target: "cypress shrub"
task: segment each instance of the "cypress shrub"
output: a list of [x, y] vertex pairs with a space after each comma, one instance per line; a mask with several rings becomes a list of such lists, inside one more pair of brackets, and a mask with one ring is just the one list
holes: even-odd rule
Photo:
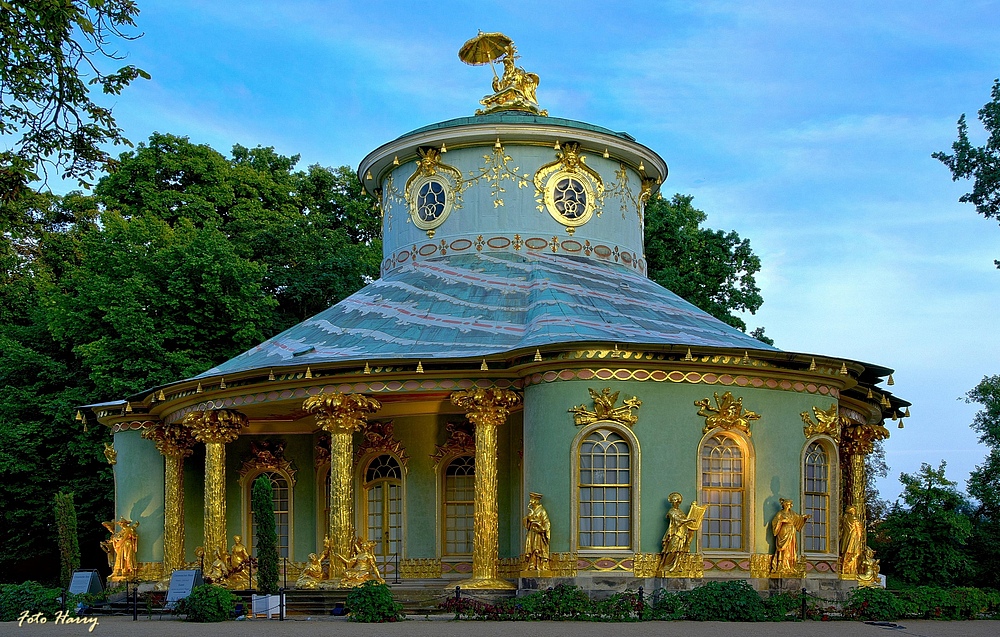
[[58, 547], [60, 559], [60, 586], [64, 588], [68, 587], [74, 571], [80, 568], [80, 553], [77, 528], [77, 517], [72, 493], [67, 493], [60, 491], [54, 497], [54, 511], [58, 534]]
[[254, 522], [256, 526], [255, 537], [257, 551], [258, 571], [257, 576], [258, 590], [263, 594], [277, 594], [279, 590], [278, 565], [279, 561], [275, 518], [273, 506], [273, 491], [270, 479], [266, 476], [260, 476], [254, 483], [252, 491], [252, 501], [251, 505]]

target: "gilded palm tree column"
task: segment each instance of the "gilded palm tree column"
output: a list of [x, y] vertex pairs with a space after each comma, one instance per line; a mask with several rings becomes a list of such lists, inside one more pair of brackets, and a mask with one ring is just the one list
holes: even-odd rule
[[513, 391], [494, 388], [486, 389], [476, 389], [453, 392], [450, 397], [452, 403], [466, 411], [469, 421], [475, 425], [475, 485], [474, 508], [473, 576], [459, 584], [465, 589], [512, 589], [516, 587], [506, 580], [498, 579], [498, 558], [499, 528], [497, 490], [497, 428], [507, 420], [510, 409], [521, 402], [520, 396]]
[[363, 428], [367, 421], [367, 415], [378, 411], [381, 407], [380, 402], [363, 394], [321, 393], [306, 399], [303, 403], [303, 409], [315, 415], [318, 426], [330, 434], [330, 515], [327, 541], [321, 551], [328, 553], [330, 565], [330, 580], [339, 580], [344, 574], [344, 559], [351, 557], [355, 534], [353, 525], [354, 513], [354, 499], [352, 473], [353, 433]]
[[190, 413], [183, 419], [183, 425], [190, 427], [196, 440], [204, 443], [206, 448], [205, 469], [204, 510], [204, 548], [206, 556], [213, 559], [217, 552], [225, 553], [227, 548], [226, 521], [225, 444], [232, 442], [239, 436], [239, 431], [248, 425], [248, 418], [239, 411], [221, 409]]
[[[847, 470], [844, 474], [843, 506], [841, 511], [847, 511], [847, 507], [854, 507], [856, 516], [860, 519], [861, 529], [861, 546], [867, 546], [865, 529], [868, 523], [866, 512], [866, 500], [865, 493], [867, 480], [866, 476], [865, 461], [866, 456], [871, 453], [875, 442], [889, 438], [889, 432], [884, 426], [877, 424], [866, 424], [846, 423], [842, 428], [840, 450]], [[854, 574], [842, 571], [842, 575], [849, 576]]]
[[158, 451], [163, 455], [165, 460], [164, 527], [163, 572], [167, 579], [174, 570], [183, 568], [185, 559], [185, 537], [183, 473], [184, 459], [192, 454], [192, 448], [195, 443], [191, 430], [179, 423], [158, 425], [144, 430], [142, 436], [155, 442]]

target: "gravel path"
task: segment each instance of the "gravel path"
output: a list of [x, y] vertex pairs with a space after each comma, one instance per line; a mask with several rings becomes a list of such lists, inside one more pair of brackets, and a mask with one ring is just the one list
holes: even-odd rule
[[178, 635], [196, 637], [306, 637], [334, 635], [338, 637], [524, 637], [602, 637], [624, 635], [631, 637], [717, 637], [721, 635], [735, 635], [751, 637], [874, 637], [891, 635], [925, 637], [997, 637], [1000, 633], [1000, 621], [975, 621], [953, 622], [904, 620], [893, 626], [880, 626], [856, 622], [721, 623], [717, 622], [651, 622], [620, 624], [575, 622], [455, 622], [443, 617], [427, 619], [420, 617], [394, 624], [361, 624], [348, 622], [341, 618], [310, 618], [300, 616], [284, 621], [259, 619], [208, 624], [187, 623], [173, 619], [132, 621], [130, 617], [99, 617], [97, 626], [56, 624], [51, 620], [45, 624], [0, 623], [0, 636], [35, 637], [61, 637], [88, 634], [103, 637], [174, 637]]

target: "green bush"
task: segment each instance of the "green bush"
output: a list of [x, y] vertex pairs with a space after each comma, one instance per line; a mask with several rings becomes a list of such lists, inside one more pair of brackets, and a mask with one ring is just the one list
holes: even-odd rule
[[894, 593], [881, 588], [873, 587], [864, 587], [853, 590], [844, 608], [845, 614], [851, 617], [868, 621], [890, 621], [900, 618], [907, 610], [907, 605], [897, 597]]
[[606, 599], [592, 603], [590, 615], [592, 621], [615, 622], [626, 622], [639, 621], [639, 611], [641, 607], [637, 593], [629, 591], [617, 593]]
[[565, 584], [560, 584], [555, 587], [547, 590], [534, 592], [520, 598], [511, 601], [523, 614], [525, 619], [548, 621], [575, 620], [587, 618], [591, 612], [591, 602], [586, 592], [576, 586]]
[[696, 621], [720, 621], [753, 622], [766, 620], [764, 605], [758, 593], [744, 580], [731, 580], [722, 582], [716, 581], [707, 583], [690, 591], [685, 597], [687, 605], [686, 619]]
[[357, 622], [371, 623], [394, 622], [403, 619], [402, 605], [395, 601], [389, 588], [386, 584], [370, 580], [365, 582], [362, 586], [351, 589], [347, 596], [346, 605], [350, 613], [349, 620]]
[[790, 615], [791, 611], [801, 611], [801, 595], [785, 592], [779, 592], [763, 600], [763, 604], [766, 618], [771, 621], [782, 621], [800, 619], [800, 612], [798, 612], [794, 615]]
[[917, 586], [898, 591], [896, 595], [902, 603], [904, 616], [927, 619], [942, 619], [946, 608], [950, 602], [949, 592], [941, 588], [929, 586]]
[[987, 594], [978, 588], [964, 587], [950, 589], [949, 602], [944, 609], [949, 619], [974, 619], [988, 612], [990, 603]]
[[16, 621], [25, 610], [32, 614], [40, 612], [47, 618], [54, 618], [56, 612], [61, 610], [60, 598], [62, 591], [56, 588], [48, 588], [35, 581], [28, 581], [20, 584], [6, 584], [0, 585], [0, 621]]
[[643, 618], [654, 620], [677, 620], [684, 618], [686, 611], [686, 605], [683, 593], [672, 593], [661, 589], [653, 593], [651, 604]]
[[236, 605], [240, 598], [223, 587], [211, 584], [204, 584], [194, 588], [189, 596], [178, 603], [178, 613], [187, 615], [187, 621], [198, 622], [219, 622], [232, 619]]

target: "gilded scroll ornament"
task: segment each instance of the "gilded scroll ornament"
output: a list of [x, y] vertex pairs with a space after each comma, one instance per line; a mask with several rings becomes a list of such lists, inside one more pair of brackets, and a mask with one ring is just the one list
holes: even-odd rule
[[799, 559], [797, 536], [811, 515], [802, 515], [792, 510], [793, 500], [780, 498], [781, 508], [772, 519], [771, 526], [775, 541], [775, 548], [770, 567], [770, 575], [775, 576], [800, 577], [805, 573], [800, 574]]
[[662, 540], [662, 549], [656, 569], [656, 577], [697, 577], [691, 573], [692, 562], [696, 563], [700, 572], [702, 559], [698, 554], [696, 560], [689, 560], [691, 543], [707, 509], [693, 501], [687, 514], [680, 510], [682, 499], [681, 493], [673, 492], [668, 497], [671, 506], [666, 515], [668, 526]]
[[442, 163], [440, 150], [433, 147], [419, 147], [418, 152], [417, 168], [407, 181], [404, 188], [405, 196], [412, 222], [419, 228], [426, 231], [429, 238], [434, 236], [435, 228], [443, 224], [452, 211], [462, 207], [462, 172], [456, 168]]
[[720, 399], [718, 393], [714, 393], [716, 406], [712, 407], [708, 398], [693, 402], [700, 408], [697, 415], [706, 417], [706, 423], [702, 433], [707, 433], [716, 428], [720, 428], [728, 430], [735, 429], [739, 430], [750, 436], [750, 423], [761, 418], [760, 414], [743, 408], [742, 397], [736, 399], [731, 392], [726, 391]]
[[572, 234], [575, 228], [588, 222], [596, 211], [599, 217], [601, 213], [599, 202], [603, 200], [605, 187], [600, 175], [585, 164], [586, 157], [581, 154], [580, 145], [575, 142], [564, 142], [556, 155], [557, 159], [539, 168], [533, 179], [536, 191], [537, 210], [546, 210], [558, 222], [567, 227], [567, 233]]
[[847, 424], [847, 420], [840, 415], [838, 406], [835, 401], [828, 410], [825, 411], [813, 405], [812, 410], [816, 417], [816, 421], [813, 421], [808, 411], [801, 412], [800, 415], [804, 424], [804, 435], [808, 438], [820, 434], [825, 434], [839, 442], [840, 438], [841, 427]]
[[527, 72], [522, 68], [516, 66], [517, 50], [510, 38], [501, 33], [484, 33], [480, 31], [478, 35], [466, 42], [459, 51], [459, 59], [469, 65], [481, 65], [490, 64], [492, 69], [495, 61], [500, 60], [503, 65], [503, 74], [498, 76], [494, 67], [493, 94], [485, 97], [480, 102], [486, 108], [475, 111], [477, 115], [507, 110], [523, 111], [538, 115], [547, 116], [547, 111], [539, 110], [536, 94], [539, 78], [536, 74]]
[[363, 433], [364, 439], [355, 452], [354, 461], [356, 465], [365, 455], [387, 453], [396, 457], [405, 472], [408, 459], [405, 449], [400, 441], [394, 437], [393, 421], [377, 421], [369, 424]]
[[104, 445], [103, 452], [109, 465], [113, 466], [117, 464], [117, 457], [118, 453], [114, 446], [113, 442], [111, 443], [105, 443]]
[[523, 524], [527, 531], [524, 554], [525, 558], [524, 570], [526, 571], [525, 577], [546, 576], [549, 572], [549, 551], [551, 531], [551, 523], [547, 512], [541, 503], [542, 494], [531, 492], [529, 496], [529, 502], [527, 514], [523, 519]]
[[240, 479], [243, 484], [251, 475], [255, 475], [263, 471], [280, 471], [286, 474], [289, 479], [290, 487], [295, 485], [295, 475], [297, 471], [292, 462], [284, 458], [285, 441], [265, 441], [252, 441], [250, 452], [245, 458], [239, 470]]
[[612, 421], [631, 427], [637, 423], [638, 415], [631, 412], [641, 407], [642, 401], [635, 397], [625, 399], [622, 406], [616, 407], [620, 394], [620, 390], [612, 394], [610, 388], [605, 388], [600, 392], [587, 388], [593, 400], [594, 410], [589, 410], [583, 405], [572, 407], [568, 411], [574, 414], [574, 423], [578, 426], [584, 426], [600, 421]]
[[436, 468], [445, 457], [459, 455], [474, 454], [476, 449], [475, 442], [475, 438], [468, 423], [461, 423], [453, 422], [446, 424], [446, 431], [448, 435], [446, 442], [442, 445], [436, 445], [435, 452], [431, 457]]

